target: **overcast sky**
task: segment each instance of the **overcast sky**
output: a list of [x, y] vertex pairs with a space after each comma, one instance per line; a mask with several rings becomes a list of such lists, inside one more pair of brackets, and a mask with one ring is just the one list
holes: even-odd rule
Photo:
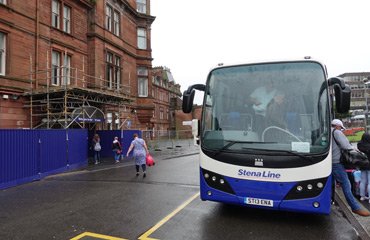
[[[152, 46], [153, 66], [165, 66], [170, 68], [176, 82], [181, 85], [181, 91], [185, 90], [189, 85], [197, 83], [205, 83], [207, 75], [210, 69], [220, 63], [240, 63], [261, 60], [301, 58], [305, 56], [310, 56], [326, 64], [330, 77], [349, 72], [370, 72], [370, 2], [366, 0], [307, 0], [303, 1], [297, 0], [151, 0], [151, 15], [156, 17], [152, 27]], [[200, 98], [196, 97], [196, 103], [200, 103]]]

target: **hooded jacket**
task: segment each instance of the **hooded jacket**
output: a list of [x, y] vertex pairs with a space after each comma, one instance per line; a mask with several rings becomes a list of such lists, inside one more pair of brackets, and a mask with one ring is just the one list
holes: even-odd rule
[[[364, 133], [362, 136], [361, 140], [358, 142], [357, 147], [361, 152], [365, 153], [369, 160], [370, 158], [370, 133]], [[366, 167], [368, 168], [363, 168], [360, 170], [370, 170], [370, 167]]]

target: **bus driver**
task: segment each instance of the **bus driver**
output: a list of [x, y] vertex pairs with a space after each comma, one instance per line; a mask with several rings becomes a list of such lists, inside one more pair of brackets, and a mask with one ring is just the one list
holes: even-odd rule
[[255, 116], [255, 121], [256, 131], [260, 133], [264, 130], [265, 124], [265, 120], [266, 110], [268, 105], [275, 96], [277, 94], [277, 90], [274, 87], [273, 81], [269, 80], [266, 84], [265, 86], [262, 86], [255, 89], [251, 94], [247, 100], [248, 102], [247, 104], [253, 108]]

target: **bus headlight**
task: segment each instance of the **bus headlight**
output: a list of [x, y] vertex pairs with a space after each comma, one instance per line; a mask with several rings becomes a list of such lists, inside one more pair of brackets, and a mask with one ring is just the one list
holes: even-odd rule
[[[284, 199], [287, 200], [310, 198], [311, 198], [315, 197], [321, 194], [328, 179], [328, 177], [317, 179], [316, 179], [299, 182], [296, 183], [294, 187], [292, 187], [292, 188], [285, 197]], [[320, 203], [315, 203], [312, 205], [316, 206], [318, 204], [319, 207]]]
[[212, 189], [206, 189], [209, 190], [205, 193], [209, 196], [213, 195], [216, 193], [212, 190], [217, 190], [228, 193], [232, 194], [236, 194], [235, 193], [229, 184], [227, 180], [224, 176], [201, 168], [201, 170], [202, 174], [200, 175], [201, 177], [208, 186], [208, 187]]

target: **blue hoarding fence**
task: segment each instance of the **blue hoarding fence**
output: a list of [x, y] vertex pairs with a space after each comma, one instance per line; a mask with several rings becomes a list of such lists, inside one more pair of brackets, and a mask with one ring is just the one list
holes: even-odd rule
[[113, 139], [117, 136], [120, 140], [123, 150], [123, 154], [126, 153], [133, 138], [133, 134], [137, 133], [141, 138], [142, 134], [140, 130], [103, 130], [89, 133], [87, 129], [53, 129], [31, 130], [9, 129], [0, 129], [0, 189], [4, 189], [25, 183], [41, 179], [49, 175], [88, 166], [88, 156], [92, 156], [93, 152], [90, 148], [93, 135], [96, 133], [100, 135], [102, 148], [101, 153], [101, 157], [113, 157], [112, 147]]
[[88, 132], [86, 129], [48, 130], [29, 130], [7, 129], [0, 129], [0, 189], [4, 189], [10, 187], [40, 179], [49, 175], [62, 172], [73, 169], [79, 168], [87, 165], [87, 161], [88, 145], [87, 140]]

